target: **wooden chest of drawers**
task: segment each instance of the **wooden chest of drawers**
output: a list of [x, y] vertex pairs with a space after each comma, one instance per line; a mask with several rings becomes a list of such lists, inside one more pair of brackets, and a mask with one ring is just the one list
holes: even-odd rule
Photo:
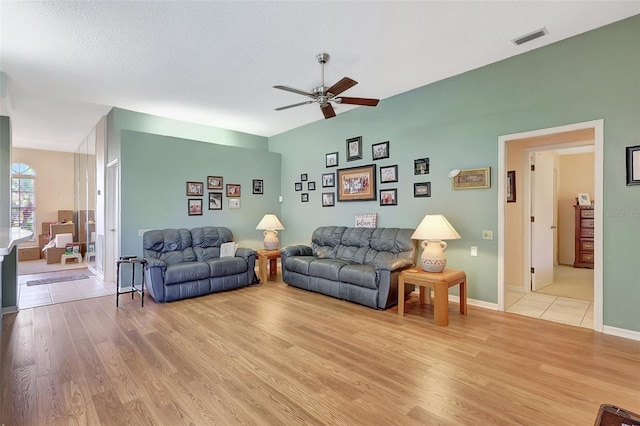
[[593, 269], [594, 265], [594, 211], [592, 205], [587, 206], [575, 205], [575, 255], [573, 267], [577, 268], [589, 268]]

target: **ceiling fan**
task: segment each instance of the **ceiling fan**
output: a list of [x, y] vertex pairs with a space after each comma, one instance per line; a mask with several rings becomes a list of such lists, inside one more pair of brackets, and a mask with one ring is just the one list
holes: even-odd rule
[[318, 103], [320, 106], [326, 120], [327, 119], [337, 116], [331, 103], [337, 103], [367, 106], [377, 106], [379, 99], [348, 97], [338, 96], [343, 92], [357, 84], [357, 81], [345, 77], [330, 87], [326, 87], [324, 83], [324, 65], [329, 59], [329, 54], [325, 53], [320, 53], [316, 55], [317, 61], [321, 64], [322, 72], [322, 82], [320, 86], [314, 88], [311, 93], [281, 85], [272, 86], [275, 88], [306, 96], [312, 99], [302, 102], [274, 109], [278, 111], [290, 108], [313, 103]]

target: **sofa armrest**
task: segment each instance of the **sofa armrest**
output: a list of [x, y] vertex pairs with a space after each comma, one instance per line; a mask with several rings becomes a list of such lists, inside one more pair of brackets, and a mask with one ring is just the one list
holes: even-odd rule
[[313, 255], [313, 251], [311, 247], [304, 245], [291, 245], [281, 249], [281, 257], [300, 256], [309, 256]]
[[252, 255], [255, 258], [257, 255], [257, 251], [251, 248], [243, 248], [241, 247], [236, 250], [235, 257], [240, 257], [244, 259], [247, 262]]
[[146, 268], [149, 269], [158, 267], [162, 269], [164, 271], [166, 268], [166, 264], [164, 261], [154, 258], [143, 258], [146, 262]]
[[388, 259], [381, 262], [376, 263], [375, 266], [376, 270], [383, 270], [394, 271], [406, 268], [407, 267], [411, 267], [415, 266], [413, 259], [409, 258], [396, 258], [392, 259]]

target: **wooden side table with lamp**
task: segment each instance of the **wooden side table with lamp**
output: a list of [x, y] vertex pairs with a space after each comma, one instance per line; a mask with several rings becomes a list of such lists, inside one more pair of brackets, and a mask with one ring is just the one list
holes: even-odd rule
[[[466, 282], [466, 275], [464, 271], [453, 269], [446, 269], [446, 257], [444, 253], [447, 247], [447, 243], [441, 240], [462, 238], [442, 214], [426, 215], [410, 238], [417, 240], [423, 240], [421, 244], [423, 251], [421, 257], [422, 267], [411, 268], [400, 273], [398, 281], [398, 294], [403, 296], [405, 284], [413, 284], [419, 286], [420, 296], [420, 304], [425, 302], [425, 290], [434, 288], [435, 297], [434, 302], [434, 323], [438, 326], [447, 326], [449, 322], [448, 295], [448, 289], [456, 285], [460, 285], [460, 311], [463, 315], [467, 315]], [[398, 316], [404, 316], [404, 297], [398, 297]]]
[[269, 276], [273, 278], [277, 275], [277, 259], [281, 257], [278, 247], [279, 243], [277, 230], [284, 230], [284, 227], [275, 214], [266, 214], [255, 228], [258, 230], [263, 230], [264, 240], [264, 249], [258, 250], [258, 271], [259, 279], [261, 284], [266, 284], [268, 279], [267, 270], [267, 263], [269, 263]]

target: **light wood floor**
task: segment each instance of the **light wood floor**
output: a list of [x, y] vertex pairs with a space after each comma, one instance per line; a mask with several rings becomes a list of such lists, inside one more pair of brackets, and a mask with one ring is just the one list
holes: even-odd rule
[[258, 424], [265, 425], [591, 425], [602, 403], [612, 403], [636, 412], [640, 411], [640, 342], [596, 333], [585, 329], [507, 313], [500, 313], [470, 306], [468, 317], [459, 316], [456, 305], [450, 305], [450, 327], [434, 327], [432, 307], [418, 306], [415, 297], [407, 306], [407, 315], [400, 319], [395, 308], [379, 311], [294, 288], [278, 282], [161, 305], [147, 299], [144, 308], [124, 295], [117, 310], [113, 295], [23, 310], [16, 314], [4, 315], [2, 335], [2, 424], [11, 425], [83, 424], [88, 425], [214, 425]]

